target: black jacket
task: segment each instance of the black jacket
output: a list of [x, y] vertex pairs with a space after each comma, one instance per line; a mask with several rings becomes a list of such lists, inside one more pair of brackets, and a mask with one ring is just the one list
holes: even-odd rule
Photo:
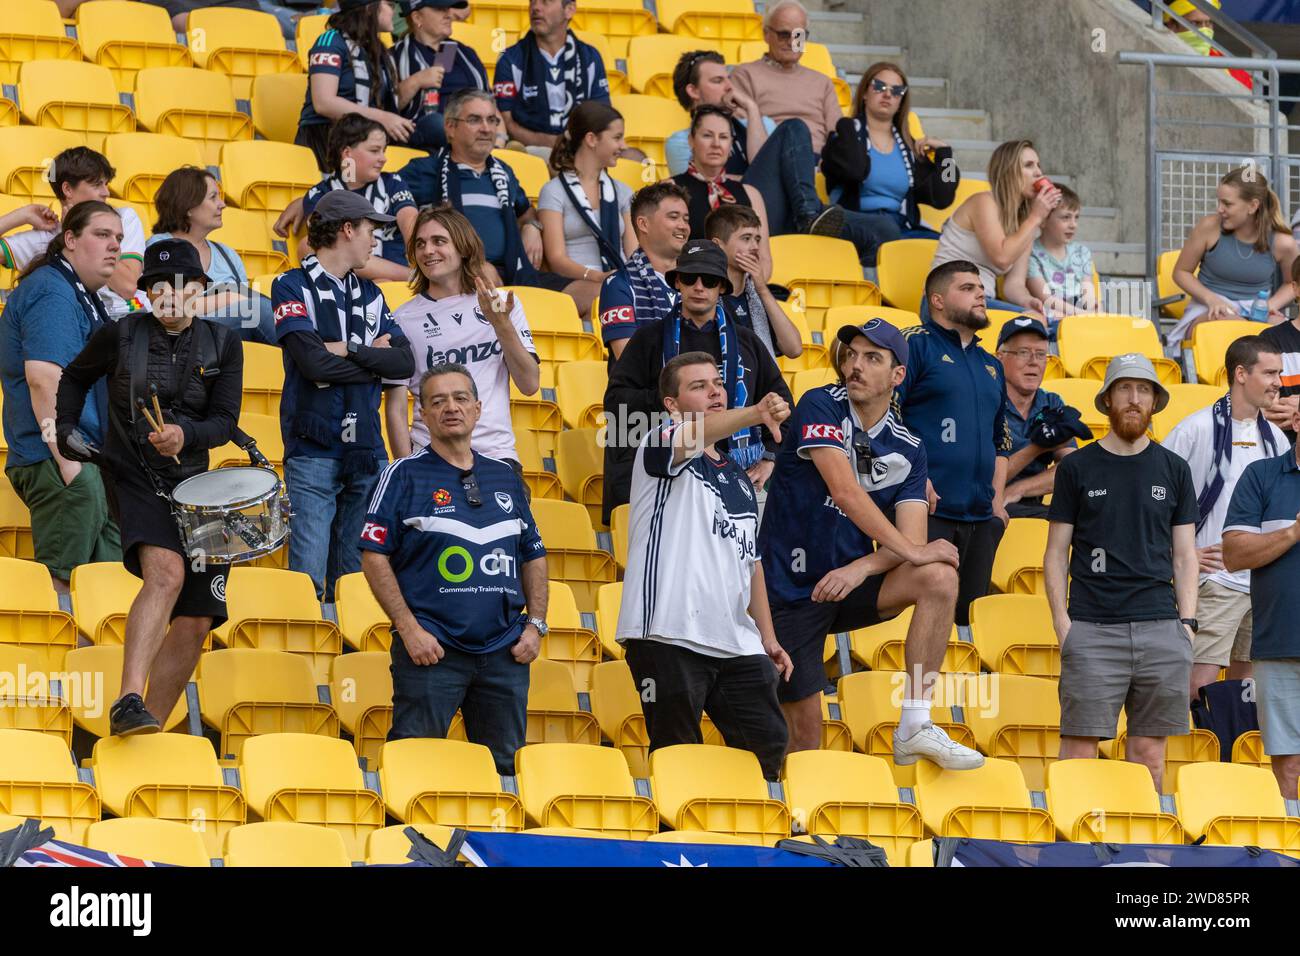
[[[636, 444], [625, 439], [639, 423], [664, 410], [658, 394], [659, 377], [663, 367], [663, 345], [664, 323], [662, 319], [640, 326], [611, 370], [604, 403], [609, 434], [605, 450], [603, 513], [605, 524], [614, 508], [629, 501]], [[746, 372], [744, 377], [751, 404], [770, 392], [776, 392], [793, 405], [793, 399], [777, 365], [759, 338], [751, 329], [737, 325], [740, 350]], [[680, 352], [705, 351], [721, 362], [722, 355], [716, 326], [700, 330], [687, 321], [681, 335]], [[778, 446], [764, 427], [763, 437], [766, 450], [775, 452]], [[675, 308], [672, 319], [677, 319], [681, 313]]]
[[[838, 204], [846, 210], [858, 211], [860, 190], [870, 174], [871, 165], [866, 142], [866, 129], [859, 120], [847, 117], [840, 120], [828, 138], [821, 154], [821, 167], [828, 192], [844, 188]], [[910, 226], [923, 226], [918, 205], [923, 203], [938, 209], [948, 208], [955, 199], [960, 176], [950, 147], [936, 148], [933, 162], [926, 156], [912, 159], [913, 187], [905, 200], [905, 215]]]

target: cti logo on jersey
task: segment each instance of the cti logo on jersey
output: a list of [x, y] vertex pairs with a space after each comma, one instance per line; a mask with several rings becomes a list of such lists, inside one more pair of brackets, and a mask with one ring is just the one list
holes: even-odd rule
[[830, 440], [842, 445], [844, 438], [844, 434], [841, 428], [829, 423], [818, 423], [814, 424], [806, 424], [803, 429], [802, 440]]
[[381, 545], [385, 544], [388, 530], [385, 526], [372, 522], [366, 522], [362, 530], [361, 535], [361, 539]]

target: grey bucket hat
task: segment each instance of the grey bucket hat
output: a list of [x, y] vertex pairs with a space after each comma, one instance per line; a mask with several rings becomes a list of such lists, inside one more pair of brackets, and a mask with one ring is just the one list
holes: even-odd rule
[[1095, 407], [1105, 415], [1108, 411], [1103, 399], [1114, 383], [1121, 379], [1132, 378], [1151, 382], [1155, 390], [1155, 401], [1152, 413], [1159, 413], [1167, 406], [1170, 399], [1170, 393], [1160, 381], [1149, 358], [1139, 353], [1127, 353], [1112, 358], [1108, 364], [1104, 381], [1094, 400]]

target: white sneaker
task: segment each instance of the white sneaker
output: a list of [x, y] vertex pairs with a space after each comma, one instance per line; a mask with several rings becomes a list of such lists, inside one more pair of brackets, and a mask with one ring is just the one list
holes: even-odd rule
[[894, 764], [899, 765], [912, 765], [922, 756], [945, 769], [958, 770], [974, 769], [984, 765], [984, 756], [974, 750], [953, 741], [943, 729], [928, 721], [914, 735], [904, 741], [895, 730], [893, 736]]

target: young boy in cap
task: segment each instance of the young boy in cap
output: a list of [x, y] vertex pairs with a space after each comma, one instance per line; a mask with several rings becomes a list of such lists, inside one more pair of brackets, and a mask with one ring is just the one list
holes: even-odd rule
[[324, 601], [332, 601], [333, 583], [339, 576], [360, 570], [358, 543], [367, 499], [379, 469], [388, 460], [378, 419], [383, 379], [407, 381], [415, 368], [409, 342], [393, 320], [378, 285], [355, 274], [371, 258], [375, 225], [394, 222], [393, 217], [376, 212], [362, 196], [349, 190], [330, 190], [320, 199], [308, 222], [308, 244], [314, 253], [273, 282], [272, 296], [278, 341], [285, 353], [285, 380], [280, 409], [284, 451], [284, 475], [295, 516], [289, 547], [289, 569], [308, 572]]
[[1161, 789], [1166, 737], [1189, 732], [1187, 688], [1191, 670], [1198, 583], [1198, 557], [1194, 538], [1199, 508], [1191, 472], [1185, 460], [1154, 442], [1147, 433], [1153, 415], [1168, 405], [1169, 395], [1145, 355], [1131, 353], [1112, 358], [1094, 405], [1110, 419], [1110, 433], [1062, 460], [1057, 468], [1044, 563], [1047, 594], [1061, 651], [1060, 700], [1060, 759], [1097, 757], [1098, 740], [1114, 738], [1121, 707], [1127, 715], [1126, 759], [1148, 766], [1158, 793]]
[[775, 633], [794, 663], [793, 677], [778, 689], [790, 731], [790, 751], [820, 748], [822, 727], [823, 649], [827, 634], [873, 625], [915, 606], [907, 637], [900, 723], [893, 739], [895, 764], [908, 765], [923, 757], [951, 770], [982, 766], [983, 756], [955, 742], [929, 720], [930, 700], [952, 627], [957, 590], [957, 549], [948, 541], [927, 542], [926, 451], [920, 440], [903, 426], [891, 409], [892, 395], [907, 373], [908, 343], [898, 330], [881, 318], [838, 329], [833, 352], [839, 383], [810, 390], [801, 399], [777, 457], [769, 506], [758, 538]]

